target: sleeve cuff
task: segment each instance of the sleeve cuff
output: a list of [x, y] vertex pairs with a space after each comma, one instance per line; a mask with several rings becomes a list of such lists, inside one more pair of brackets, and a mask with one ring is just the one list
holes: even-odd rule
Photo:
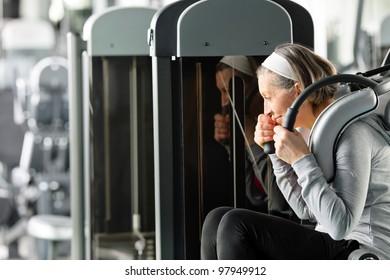
[[313, 154], [307, 154], [295, 162], [292, 166], [292, 167], [298, 178], [298, 182], [304, 190], [304, 187], [310, 184], [309, 183], [313, 181], [317, 178], [322, 175], [322, 171], [321, 170], [318, 166], [317, 162]]

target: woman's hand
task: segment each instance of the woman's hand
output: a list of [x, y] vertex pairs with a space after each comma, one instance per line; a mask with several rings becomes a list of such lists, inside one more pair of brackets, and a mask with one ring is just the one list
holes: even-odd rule
[[230, 117], [229, 115], [215, 114], [214, 117], [214, 137], [216, 141], [222, 144], [223, 144], [223, 140], [229, 140], [230, 136]]
[[298, 131], [294, 130], [292, 132], [280, 125], [276, 125], [273, 130], [274, 132], [273, 139], [275, 142], [275, 152], [276, 156], [287, 163], [292, 164], [305, 155], [310, 153], [309, 149], [302, 135]]
[[269, 116], [264, 114], [260, 114], [258, 117], [258, 121], [255, 128], [254, 139], [254, 140], [259, 146], [263, 148], [264, 144], [273, 140], [273, 136], [275, 135], [274, 128], [276, 125], [275, 121]]

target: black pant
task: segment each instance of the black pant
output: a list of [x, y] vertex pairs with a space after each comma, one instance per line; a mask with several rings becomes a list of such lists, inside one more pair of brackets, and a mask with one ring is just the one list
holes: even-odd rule
[[238, 209], [227, 207], [221, 207], [211, 211], [207, 216], [203, 225], [201, 245], [201, 259], [223, 259], [227, 260], [242, 259], [293, 260], [291, 259], [304, 260], [315, 259], [319, 260], [332, 259], [348, 259], [348, 255], [354, 250], [359, 249], [359, 243], [354, 240], [345, 240], [335, 241], [328, 234], [319, 232], [313, 229], [279, 217], [243, 209]]

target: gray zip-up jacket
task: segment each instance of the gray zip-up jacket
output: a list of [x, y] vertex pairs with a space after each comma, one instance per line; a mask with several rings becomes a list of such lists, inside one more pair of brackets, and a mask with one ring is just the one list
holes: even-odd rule
[[378, 116], [372, 115], [353, 123], [344, 131], [339, 140], [335, 157], [335, 176], [332, 182], [328, 184], [313, 154], [309, 154], [296, 161], [292, 166], [279, 159], [274, 155], [270, 155], [272, 162], [278, 186], [294, 211], [302, 219], [308, 219], [317, 222], [316, 230], [328, 233], [334, 240], [347, 239], [354, 239], [358, 241], [363, 249], [369, 249], [377, 253], [382, 259], [390, 259], [390, 131]]

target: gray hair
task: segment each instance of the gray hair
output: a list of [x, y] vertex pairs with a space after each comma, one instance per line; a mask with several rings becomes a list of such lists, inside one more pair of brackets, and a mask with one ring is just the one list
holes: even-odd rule
[[[308, 48], [298, 44], [287, 43], [277, 46], [274, 52], [285, 58], [289, 62], [292, 71], [297, 80], [295, 81], [275, 73], [263, 66], [260, 66], [257, 71], [258, 76], [268, 72], [274, 73], [274, 77], [271, 82], [274, 86], [286, 89], [291, 90], [297, 81], [302, 88], [302, 90], [322, 78], [338, 74], [337, 73], [335, 66], [328, 60], [318, 55]], [[334, 94], [338, 87], [338, 84], [333, 84], [324, 87], [318, 90], [307, 99], [315, 105], [319, 105], [326, 100], [333, 98]]]

